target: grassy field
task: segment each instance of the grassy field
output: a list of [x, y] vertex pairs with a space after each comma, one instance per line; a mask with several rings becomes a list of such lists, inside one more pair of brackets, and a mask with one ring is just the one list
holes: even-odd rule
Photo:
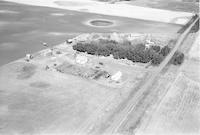
[[[46, 134], [51, 133], [58, 134], [85, 133], [100, 126], [111, 115], [116, 112], [118, 105], [122, 103], [130, 94], [134, 95], [141, 86], [149, 77], [154, 67], [146, 67], [148, 64], [136, 63], [126, 60], [113, 59], [113, 57], [100, 57], [91, 55], [84, 53], [76, 52], [72, 47], [73, 43], [69, 44], [64, 43], [54, 47], [52, 52], [48, 49], [33, 54], [33, 58], [29, 61], [25, 58], [19, 60], [3, 66], [0, 69], [0, 123], [2, 123], [0, 130], [0, 134], [12, 134], [16, 133], [21, 134], [39, 134], [37, 133]], [[85, 64], [81, 64], [76, 61], [77, 56], [87, 57], [87, 61]], [[122, 75], [118, 81], [112, 80], [111, 76], [120, 71]], [[82, 39], [78, 37], [75, 41]], [[108, 74], [110, 76], [106, 76], [104, 73]]]
[[[51, 56], [43, 56], [44, 51], [41, 52], [42, 54], [37, 53], [34, 59], [29, 62], [27, 62], [23, 59], [17, 61], [1, 67], [0, 72], [0, 84], [1, 82], [0, 91], [0, 111], [1, 109], [0, 118], [1, 125], [0, 134], [12, 134], [16, 133], [21, 134], [23, 133], [28, 134], [34, 134], [41, 133], [45, 134], [52, 133], [59, 134], [75, 132], [79, 130], [83, 132], [84, 126], [88, 124], [94, 124], [100, 122], [100, 118], [109, 114], [111, 110], [112, 110], [129, 95], [131, 88], [136, 86], [146, 76], [149, 71], [142, 66], [133, 65], [131, 66], [123, 64], [125, 62], [114, 61], [111, 59], [100, 58], [88, 56], [89, 62], [84, 66], [86, 70], [91, 70], [91, 67], [95, 69], [95, 65], [98, 66], [98, 70], [105, 70], [112, 75], [120, 70], [123, 74], [122, 81], [117, 83], [110, 80], [102, 79], [96, 80], [89, 78], [85, 78], [71, 73], [72, 70], [69, 69], [68, 73], [62, 73], [56, 70], [56, 67], [67, 62], [72, 64], [76, 67], [81, 67], [81, 65], [74, 63], [74, 56], [73, 51], [69, 51], [66, 44], [64, 44], [57, 48], [65, 48], [60, 50], [62, 54], [57, 54], [55, 57]], [[50, 67], [47, 71], [46, 64]], [[104, 64], [99, 65], [100, 62]]]

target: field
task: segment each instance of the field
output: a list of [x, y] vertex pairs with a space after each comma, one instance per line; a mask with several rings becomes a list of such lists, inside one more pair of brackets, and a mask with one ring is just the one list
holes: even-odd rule
[[[176, 33], [182, 27], [179, 25], [163, 23], [136, 19], [123, 17], [111, 16], [97, 14], [91, 13], [80, 12], [47, 7], [36, 6], [26, 5], [3, 1], [0, 1], [0, 33], [1, 37], [0, 44], [0, 65], [13, 61], [25, 56], [27, 52], [28, 53], [33, 53], [40, 50], [44, 48], [42, 44], [44, 42], [51, 46], [59, 44], [65, 41], [66, 39], [71, 38], [81, 33], [102, 32], [106, 33], [117, 32], [125, 32], [158, 33], [169, 33], [167, 34]], [[115, 22], [115, 24], [111, 26], [107, 27], [95, 27], [88, 24], [88, 21], [95, 20], [100, 20], [110, 20]]]
[[154, 0], [153, 2], [150, 0], [132, 0], [134, 1], [130, 1], [130, 4], [141, 6], [148, 7], [156, 8], [160, 9], [164, 9], [174, 11], [178, 11], [193, 12], [198, 13], [199, 11], [198, 2], [195, 2], [195, 0], [166, 0], [168, 1], [164, 0]]
[[[135, 0], [128, 2], [107, 3], [96, 0], [50, 0], [46, 1], [34, 0], [10, 0], [6, 2], [0, 0], [0, 33], [1, 37], [0, 46], [0, 64], [9, 63], [0, 67], [0, 135], [67, 135], [165, 135], [200, 135], [200, 77], [199, 40], [199, 33], [191, 33], [185, 37], [180, 31], [196, 11], [196, 3], [178, 0], [171, 0], [167, 1], [161, 0]], [[42, 48], [40, 52], [32, 53]], [[7, 62], [22, 57], [10, 63]], [[64, 43], [54, 46], [63, 41]]]
[[185, 134], [198, 135], [200, 132], [200, 119], [199, 112], [200, 112], [199, 108], [200, 102], [200, 84], [199, 71], [194, 71], [194, 70], [199, 68], [199, 61], [197, 62], [191, 60], [187, 61], [186, 61], [176, 79], [174, 83], [172, 83], [166, 95], [163, 99], [159, 106], [157, 108], [153, 115], [147, 123], [148, 124], [143, 124], [143, 126], [138, 132], [138, 134], [148, 134], [146, 133], [155, 134], [168, 134], [172, 135], [179, 134]]
[[[8, 64], [5, 68], [1, 68], [0, 74], [1, 88], [1, 107], [0, 122], [4, 124], [1, 127], [1, 134], [8, 133], [10, 134], [15, 133], [36, 133], [40, 132], [45, 133], [68, 133], [76, 131], [75, 129], [84, 125], [83, 123], [90, 118], [95, 119], [99, 119], [101, 115], [105, 115], [127, 96], [130, 90], [130, 87], [134, 87], [145, 75], [145, 74], [138, 78], [137, 74], [145, 71], [144, 69], [136, 68], [136, 70], [132, 71], [132, 75], [128, 77], [126, 72], [131, 70], [126, 70], [123, 72], [124, 78], [127, 82], [118, 84], [107, 84], [83, 78], [69, 74], [65, 74], [54, 71], [45, 71], [45, 65], [40, 65], [35, 62], [28, 63], [21, 61]], [[106, 62], [104, 66], [108, 66]], [[116, 69], [112, 71], [119, 70], [120, 69]], [[12, 83], [12, 85], [7, 85]]]
[[199, 53], [200, 55], [200, 47], [199, 43], [200, 37], [199, 39], [199, 34], [198, 34], [196, 42], [192, 48], [191, 49], [189, 53], [189, 57], [191, 58], [198, 59], [200, 58]]
[[[2, 134], [7, 133], [11, 134], [16, 133], [30, 133], [34, 134], [39, 133], [45, 134], [52, 133], [58, 134], [71, 133], [86, 133], [98, 128], [111, 114], [115, 113], [117, 106], [131, 94], [136, 93], [142, 83], [146, 81], [154, 68], [145, 64], [133, 63], [126, 60], [116, 60], [111, 57], [99, 57], [90, 55], [83, 53], [78, 53], [72, 49], [72, 45], [64, 43], [63, 44], [53, 47], [53, 53], [49, 49], [33, 54], [33, 59], [28, 60], [24, 58], [6, 65], [0, 69], [0, 75], [1, 89], [0, 99], [1, 111], [0, 115], [1, 129]], [[119, 80], [112, 80], [110, 77], [120, 71], [122, 75]], [[86, 63], [81, 63], [76, 60], [78, 56], [82, 58], [87, 58]], [[80, 37], [74, 41], [80, 40]]]
[[[165, 135], [185, 134], [192, 135], [198, 135], [200, 132], [200, 118], [199, 114], [200, 94], [199, 92], [200, 88], [200, 73], [198, 69], [200, 68], [200, 62], [197, 55], [195, 53], [194, 48], [198, 46], [198, 38], [194, 41], [194, 34], [190, 34], [188, 39], [184, 43], [181, 47], [184, 51], [186, 58], [181, 66], [177, 68], [173, 66], [169, 66], [167, 72], [163, 72], [163, 76], [161, 80], [160, 78], [161, 85], [156, 85], [159, 90], [154, 96], [154, 98], [158, 98], [158, 102], [152, 105], [146, 112], [144, 116], [141, 121], [141, 124], [137, 130], [136, 130], [138, 135], [152, 134], [152, 135], [156, 134]], [[195, 36], [198, 37], [198, 34]], [[149, 101], [148, 99], [145, 100]]]

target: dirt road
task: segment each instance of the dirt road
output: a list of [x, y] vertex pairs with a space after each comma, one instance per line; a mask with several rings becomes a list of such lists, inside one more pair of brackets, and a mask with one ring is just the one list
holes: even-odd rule
[[142, 99], [145, 94], [144, 93], [148, 91], [152, 88], [152, 83], [153, 85], [155, 81], [159, 74], [164, 68], [168, 63], [172, 57], [184, 40], [188, 34], [193, 25], [197, 22], [199, 18], [197, 18], [180, 37], [177, 42], [175, 46], [170, 53], [160, 65], [159, 67], [155, 69], [152, 73], [152, 75], [149, 80], [145, 83], [134, 97], [129, 100], [124, 108], [122, 106], [121, 110], [123, 110], [118, 114], [114, 114], [112, 123], [114, 123], [104, 132], [107, 134], [116, 133], [121, 125], [127, 120], [127, 118], [132, 111], [134, 111], [135, 108], [138, 102]]

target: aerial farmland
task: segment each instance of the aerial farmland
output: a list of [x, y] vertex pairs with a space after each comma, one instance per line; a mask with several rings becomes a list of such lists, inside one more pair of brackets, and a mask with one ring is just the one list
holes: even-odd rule
[[153, 1], [147, 0], [65, 0], [60, 1], [52, 0], [43, 1], [39, 0], [0, 0], [0, 90], [0, 135], [115, 135], [200, 135], [200, 70], [199, 25], [198, 2], [194, 0], [171, 0], [167, 2], [163, 0], [157, 0]]

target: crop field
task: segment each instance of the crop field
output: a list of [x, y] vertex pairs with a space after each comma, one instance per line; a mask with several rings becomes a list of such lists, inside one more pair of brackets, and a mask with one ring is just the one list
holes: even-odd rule
[[181, 11], [190, 12], [194, 12], [198, 13], [199, 11], [198, 2], [195, 2], [195, 0], [166, 0], [168, 1], [164, 0], [154, 0], [153, 2], [150, 0], [133, 0], [129, 2], [131, 3], [129, 4], [134, 4], [134, 5], [150, 7], [155, 8], [165, 9], [175, 11]]
[[[199, 65], [200, 65], [199, 61], [192, 59], [187, 59], [182, 66], [176, 78], [169, 80], [175, 80], [174, 82], [172, 81], [166, 91], [167, 92], [166, 96], [162, 97], [163, 98], [156, 108], [155, 106], [154, 110], [156, 110], [156, 111], [149, 113], [154, 115], [148, 117], [148, 113], [147, 112], [146, 118], [143, 119], [143, 125], [139, 128], [137, 133], [140, 134], [148, 134], [146, 133], [155, 134], [187, 134], [198, 135], [200, 132], [200, 119], [199, 112], [200, 112], [199, 108], [200, 102], [200, 84], [199, 71], [198, 71], [194, 69], [199, 69]], [[175, 71], [172, 67], [173, 70], [167, 72], [172, 72], [174, 76]], [[165, 89], [163, 86], [164, 86], [163, 84], [162, 88]], [[166, 86], [167, 84], [164, 85]]]
[[199, 134], [200, 125], [199, 114], [200, 93], [199, 92], [200, 88], [199, 84], [192, 81], [183, 75], [179, 75], [179, 76], [175, 83], [171, 88], [157, 110], [149, 124], [144, 131], [147, 133], [158, 134], [166, 133], [169, 134]]
[[200, 44], [199, 39], [200, 41], [199, 35], [198, 33], [197, 39], [195, 44], [191, 49], [189, 53], [189, 56], [190, 58], [199, 59], [200, 49]]

